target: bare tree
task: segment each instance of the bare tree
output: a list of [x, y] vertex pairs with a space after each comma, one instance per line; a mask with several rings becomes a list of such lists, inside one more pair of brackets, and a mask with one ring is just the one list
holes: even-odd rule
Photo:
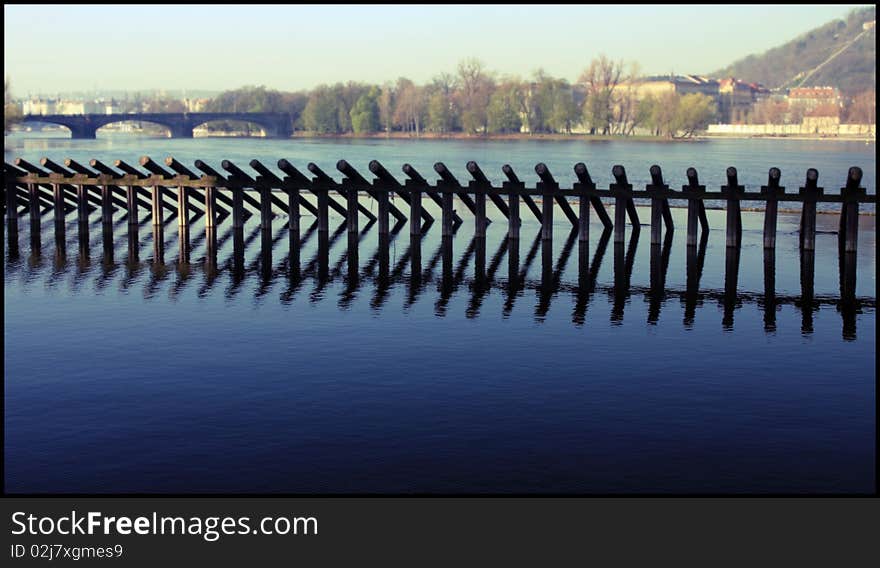
[[582, 72], [578, 80], [587, 87], [587, 100], [585, 106], [585, 120], [591, 127], [592, 132], [600, 128], [603, 135], [607, 135], [610, 131], [613, 120], [614, 91], [619, 83], [623, 65], [622, 61], [612, 61], [603, 53], [598, 58], [594, 58], [587, 69]]

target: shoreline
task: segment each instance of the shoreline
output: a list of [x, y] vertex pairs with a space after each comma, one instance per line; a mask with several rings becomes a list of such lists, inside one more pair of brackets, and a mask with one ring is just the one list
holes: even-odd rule
[[[862, 142], [868, 144], [876, 142], [875, 139], [862, 136], [795, 135], [745, 134], [727, 134], [715, 135], [701, 134], [684, 138], [669, 138], [661, 136], [637, 135], [627, 136], [613, 135], [561, 134], [544, 133], [476, 134], [454, 133], [441, 134], [433, 133], [424, 133], [417, 136], [403, 132], [359, 134], [350, 133], [332, 134], [321, 134], [304, 131], [296, 131], [287, 139], [350, 140], [474, 141], [478, 142], [533, 141], [569, 142], [576, 141], [590, 143], [597, 142], [647, 142], [668, 144], [687, 143], [703, 143], [716, 140], [770, 139], [775, 140]], [[201, 132], [195, 133], [194, 138], [269, 138], [264, 136], [237, 131], [214, 131], [209, 133]], [[166, 136], [158, 132], [112, 130], [113, 134], [130, 134], [148, 137], [162, 138]], [[23, 130], [9, 130], [4, 134], [29, 134]]]

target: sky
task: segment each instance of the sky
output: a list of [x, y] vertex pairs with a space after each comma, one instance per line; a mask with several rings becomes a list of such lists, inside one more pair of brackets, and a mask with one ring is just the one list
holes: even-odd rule
[[310, 89], [320, 84], [352, 80], [379, 84], [405, 75], [421, 85], [441, 72], [454, 72], [460, 60], [474, 56], [500, 75], [530, 76], [538, 68], [571, 81], [599, 54], [639, 63], [643, 74], [714, 72], [749, 54], [764, 52], [832, 19], [843, 17], [857, 5], [630, 5], [626, 6], [524, 5], [322, 5], [316, 6], [236, 5], [192, 6], [164, 5], [140, 6], [4, 5], [4, 71], [15, 96], [96, 90], [200, 89], [218, 91], [252, 84], [283, 90]]

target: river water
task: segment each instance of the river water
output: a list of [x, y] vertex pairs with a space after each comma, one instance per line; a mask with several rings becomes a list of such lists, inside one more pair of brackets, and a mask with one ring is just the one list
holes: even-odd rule
[[[459, 205], [464, 223], [445, 245], [437, 222], [419, 239], [410, 237], [408, 225], [399, 226], [386, 243], [361, 219], [361, 233], [352, 239], [332, 212], [330, 234], [323, 238], [306, 215], [299, 235], [291, 235], [282, 214], [265, 235], [255, 214], [237, 239], [227, 221], [218, 228], [216, 253], [209, 252], [201, 218], [183, 235], [172, 217], [160, 231], [147, 219], [131, 234], [119, 212], [109, 232], [93, 212], [90, 234], [78, 235], [74, 214], [58, 236], [49, 212], [35, 232], [24, 214], [14, 235], [4, 227], [5, 489], [15, 493], [113, 492], [448, 493], [862, 493], [875, 491], [875, 217], [862, 216], [855, 268], [844, 269], [837, 252], [837, 215], [820, 214], [815, 256], [798, 252], [798, 214], [781, 214], [776, 254], [766, 255], [761, 242], [762, 214], [746, 212], [741, 252], [725, 248], [724, 211], [709, 210], [709, 238], [689, 256], [684, 241], [684, 209], [672, 210], [677, 229], [662, 247], [651, 247], [647, 227], [615, 245], [594, 222], [589, 243], [581, 245], [570, 235], [564, 215], [556, 215], [552, 244], [541, 244], [538, 225], [524, 208], [521, 242], [505, 240], [506, 222], [490, 203], [486, 241], [473, 239], [473, 218]], [[584, 160], [600, 187], [610, 182], [612, 164], [623, 163], [633, 184], [647, 184], [649, 165], [660, 164], [670, 185], [682, 185], [686, 167], [694, 165], [709, 188], [723, 184], [724, 168], [733, 165], [749, 190], [764, 184], [769, 166], [781, 167], [784, 186], [795, 189], [811, 166], [831, 193], [843, 186], [848, 166], [860, 166], [869, 193], [875, 193], [874, 145], [836, 141], [726, 140], [681, 144], [651, 143], [264, 140], [260, 139], [164, 139], [117, 136], [81, 141], [42, 135], [7, 136], [5, 158], [103, 160], [176, 157], [189, 166], [198, 157], [215, 166], [227, 158], [244, 168], [253, 157], [272, 167], [283, 156], [302, 170], [310, 160], [338, 179], [334, 163], [344, 157], [362, 172], [374, 157], [395, 173], [407, 161], [433, 181], [432, 163], [443, 160], [461, 180], [468, 179], [463, 164], [474, 158], [493, 181], [501, 181], [500, 165], [509, 163], [531, 184], [534, 164], [543, 161], [563, 184], [573, 180], [572, 164]]]

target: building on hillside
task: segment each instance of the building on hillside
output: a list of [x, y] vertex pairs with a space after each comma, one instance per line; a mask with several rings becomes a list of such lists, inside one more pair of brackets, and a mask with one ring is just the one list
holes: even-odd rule
[[793, 88], [789, 90], [788, 97], [789, 104], [794, 107], [801, 107], [806, 114], [818, 107], [825, 107], [826, 109], [831, 105], [835, 106], [839, 109], [842, 105], [842, 99], [840, 93], [836, 88], [828, 86], [821, 87], [805, 87]]
[[718, 119], [723, 123], [743, 122], [755, 103], [770, 96], [770, 90], [757, 83], [748, 83], [731, 77], [719, 80], [718, 107]]

